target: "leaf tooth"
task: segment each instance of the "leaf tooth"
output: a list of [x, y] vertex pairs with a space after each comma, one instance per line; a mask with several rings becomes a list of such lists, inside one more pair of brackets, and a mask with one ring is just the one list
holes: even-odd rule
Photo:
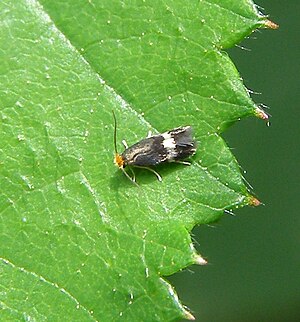
[[266, 20], [264, 24], [266, 28], [273, 29], [274, 29], [274, 30], [279, 28], [279, 25], [275, 23], [270, 20]]
[[201, 255], [197, 254], [196, 254], [194, 258], [195, 262], [195, 264], [200, 265], [206, 265], [208, 263], [206, 259], [204, 259]]
[[195, 319], [195, 318], [189, 311], [185, 310], [184, 311], [184, 318], [188, 320], [194, 321]]
[[261, 119], [264, 120], [268, 121], [269, 119], [269, 115], [262, 109], [257, 107], [255, 111], [255, 115]]
[[252, 206], [256, 206], [255, 207], [260, 205], [263, 203], [255, 197], [253, 196], [249, 196], [248, 200], [247, 201], [248, 205]]

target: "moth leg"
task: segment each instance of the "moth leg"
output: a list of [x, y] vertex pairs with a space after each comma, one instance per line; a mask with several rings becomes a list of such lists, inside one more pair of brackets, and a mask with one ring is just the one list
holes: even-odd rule
[[140, 166], [136, 166], [134, 167], [145, 169], [150, 171], [155, 174], [157, 178], [160, 182], [162, 181], [162, 177], [160, 176], [158, 172], [157, 172], [153, 169], [148, 167]]
[[152, 135], [152, 131], [150, 129], [148, 132], [147, 138], [151, 137]]
[[136, 179], [135, 174], [132, 168], [130, 166], [129, 168], [132, 174], [132, 178], [131, 176], [132, 180], [133, 181], [136, 183]]
[[125, 168], [120, 167], [122, 168], [120, 168], [125, 175], [131, 182], [137, 186], [139, 186], [135, 180], [135, 175], [132, 169], [130, 168], [131, 171], [133, 175], [133, 177], [130, 176], [124, 169]]
[[127, 148], [128, 150], [128, 145], [126, 141], [124, 140], [122, 140], [122, 143], [126, 150]]
[[181, 164], [190, 166], [191, 164], [192, 163], [188, 161], [174, 160], [173, 162]]

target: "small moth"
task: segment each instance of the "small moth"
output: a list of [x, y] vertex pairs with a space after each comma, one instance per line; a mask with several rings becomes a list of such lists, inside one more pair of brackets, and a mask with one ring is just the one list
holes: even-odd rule
[[[192, 127], [190, 126], [179, 127], [157, 135], [149, 136], [129, 147], [127, 145], [124, 140], [123, 142], [125, 149], [123, 153], [119, 154], [117, 150], [117, 120], [113, 111], [114, 123], [114, 143], [115, 153], [114, 162], [132, 182], [136, 184], [134, 173], [130, 166], [142, 168], [146, 169], [154, 173], [160, 182], [162, 180], [161, 176], [153, 169], [149, 166], [155, 166], [165, 162], [175, 162], [190, 165], [190, 162], [182, 161], [196, 153], [196, 143], [192, 136]], [[132, 178], [124, 169], [127, 165], [132, 172], [133, 176]]]

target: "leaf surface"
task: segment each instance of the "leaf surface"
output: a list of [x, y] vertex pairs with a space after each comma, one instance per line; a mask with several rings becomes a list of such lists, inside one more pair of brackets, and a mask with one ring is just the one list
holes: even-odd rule
[[[236, 208], [256, 202], [247, 190], [235, 159], [219, 134], [242, 117], [261, 114], [249, 97], [234, 66], [223, 49], [232, 46], [266, 22], [250, 1], [175, 1], [40, 1], [1, 1], [0, 71], [1, 123], [0, 159], [1, 279], [1, 305], [4, 319], [67, 320], [132, 321], [166, 321], [192, 317], [180, 303], [175, 292], [163, 277], [202, 260], [194, 250], [189, 232], [197, 224], [210, 223], [220, 218], [225, 210]], [[113, 109], [118, 119], [118, 138], [132, 144], [146, 136], [147, 131], [160, 132], [186, 124], [193, 126], [198, 149], [191, 166], [168, 164], [157, 168], [164, 180], [159, 183], [151, 172], [136, 169], [139, 188], [132, 184], [113, 164]]]

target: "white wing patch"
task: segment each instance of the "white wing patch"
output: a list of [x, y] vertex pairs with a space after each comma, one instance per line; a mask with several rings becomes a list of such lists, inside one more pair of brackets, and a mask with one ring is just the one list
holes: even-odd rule
[[176, 143], [174, 138], [170, 133], [166, 132], [162, 134], [162, 135], [164, 139], [162, 143], [163, 146], [166, 150], [166, 155], [168, 160], [171, 161], [175, 158], [178, 154], [176, 150]]
[[162, 135], [164, 139], [162, 143], [165, 149], [169, 150], [170, 149], [172, 150], [176, 148], [176, 144], [174, 139], [171, 135], [170, 133], [166, 132], [167, 133], [163, 133]]

